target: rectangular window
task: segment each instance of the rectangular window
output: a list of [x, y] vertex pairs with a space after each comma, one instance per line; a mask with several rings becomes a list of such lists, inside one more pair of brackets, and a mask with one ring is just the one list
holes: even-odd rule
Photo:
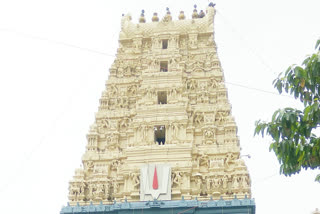
[[168, 61], [163, 61], [161, 62], [160, 63], [160, 72], [168, 72]]
[[168, 47], [168, 41], [169, 40], [165, 39], [163, 40], [162, 41], [162, 49], [167, 49]]
[[159, 91], [157, 92], [158, 100], [158, 104], [167, 104], [167, 92], [165, 91]]
[[160, 125], [158, 126], [154, 126], [154, 137], [155, 143], [157, 143], [159, 145], [164, 145], [165, 143], [165, 127], [164, 125]]

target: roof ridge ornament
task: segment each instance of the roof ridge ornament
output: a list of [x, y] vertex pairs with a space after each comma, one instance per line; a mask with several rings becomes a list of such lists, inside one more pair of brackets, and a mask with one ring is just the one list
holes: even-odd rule
[[197, 9], [197, 5], [195, 3], [194, 8], [192, 15], [192, 19], [195, 19], [199, 17], [198, 13], [196, 7]]
[[165, 16], [164, 17], [162, 21], [165, 22], [173, 21], [172, 20], [172, 18], [171, 13], [168, 7], [167, 6], [166, 11], [167, 11]]
[[159, 18], [157, 12], [155, 12], [153, 13], [152, 22], [158, 22], [159, 20]]
[[146, 21], [145, 17], [144, 16], [144, 12], [146, 11], [142, 10], [139, 20], [139, 23], [145, 23]]
[[184, 20], [185, 18], [184, 11], [180, 11], [180, 13], [178, 17], [179, 20]]

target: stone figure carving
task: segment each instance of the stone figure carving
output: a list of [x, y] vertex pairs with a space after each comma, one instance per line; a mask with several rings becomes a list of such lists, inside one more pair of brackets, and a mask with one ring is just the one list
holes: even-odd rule
[[209, 84], [209, 88], [215, 89], [216, 87], [217, 89], [218, 83], [218, 82], [215, 78], [211, 78]]
[[151, 43], [148, 41], [144, 41], [143, 44], [143, 50], [145, 51], [150, 50], [151, 46]]
[[77, 200], [79, 195], [80, 195], [80, 187], [74, 183], [72, 183], [71, 185], [70, 183], [69, 190], [69, 195], [74, 196], [74, 200]]
[[206, 132], [203, 134], [205, 134], [205, 138], [209, 139], [214, 138], [214, 132], [210, 129], [204, 131]]
[[146, 125], [140, 125], [140, 127], [138, 128], [140, 131], [141, 140], [144, 141], [148, 141], [148, 133], [150, 129], [150, 126]]
[[120, 164], [120, 160], [115, 159], [113, 160], [112, 161], [110, 166], [111, 170], [117, 170]]
[[182, 183], [182, 172], [172, 172], [172, 179], [171, 177], [172, 183], [172, 188], [180, 188], [180, 187]]
[[183, 39], [180, 39], [180, 41], [179, 45], [180, 49], [186, 49], [187, 47], [186, 39], [185, 38], [181, 38]]
[[87, 161], [85, 165], [86, 166], [86, 170], [89, 171], [91, 171], [92, 173], [94, 166], [94, 165], [93, 161]]
[[104, 185], [100, 183], [99, 183], [97, 184], [96, 185], [96, 191], [94, 193], [95, 197], [103, 198], [101, 197], [103, 197], [105, 192]]
[[227, 111], [218, 111], [217, 114], [216, 121], [220, 122], [224, 122], [227, 121], [227, 116], [228, 118], [229, 112]]
[[111, 200], [110, 199], [110, 185], [108, 181], [106, 182], [105, 183], [100, 186], [102, 186], [101, 195], [104, 195], [105, 199]]
[[229, 153], [225, 156], [224, 163], [226, 167], [227, 168], [231, 167], [230, 166], [234, 161], [234, 157], [232, 153]]
[[215, 119], [215, 115], [213, 114], [206, 114], [204, 120], [205, 118], [205, 123], [210, 124], [214, 123]]
[[175, 35], [176, 36], [171, 36], [169, 40], [169, 46], [172, 47], [176, 47], [178, 43], [178, 39], [179, 37]]
[[209, 159], [207, 155], [205, 154], [204, 154], [200, 157], [199, 161], [199, 165], [202, 166], [207, 167], [205, 168], [209, 167]]
[[203, 185], [202, 177], [200, 176], [198, 176], [195, 178], [196, 190], [198, 190], [199, 194], [201, 194], [202, 193]]
[[152, 37], [152, 48], [160, 48], [161, 42], [161, 41], [158, 37], [154, 37], [153, 39]]
[[122, 129], [127, 129], [129, 125], [130, 121], [130, 119], [128, 118], [123, 118], [125, 119], [121, 119], [119, 123], [119, 128]]
[[136, 95], [137, 91], [137, 85], [130, 85], [132, 86], [128, 86], [127, 91], [128, 91], [128, 95], [131, 96], [132, 96]]
[[197, 85], [197, 81], [193, 79], [187, 79], [186, 82], [186, 89], [189, 90], [194, 91], [198, 86]]
[[233, 178], [232, 188], [235, 189], [239, 189], [239, 177], [235, 175]]
[[190, 33], [189, 38], [189, 46], [192, 50], [193, 49], [197, 48], [197, 43], [198, 43], [197, 39], [197, 35], [191, 35]]
[[217, 192], [218, 192], [221, 184], [221, 182], [218, 176], [215, 176], [213, 179], [213, 190]]
[[88, 193], [87, 198], [91, 200], [93, 199], [93, 196], [94, 186], [91, 182], [88, 187]]
[[224, 177], [223, 175], [222, 182], [222, 187], [225, 191], [228, 187], [228, 178], [226, 174]]
[[204, 113], [203, 112], [201, 113], [198, 112], [194, 113], [194, 121], [195, 125], [199, 125], [203, 123], [204, 121]]
[[182, 125], [180, 125], [177, 123], [170, 123], [170, 126], [172, 131], [172, 135], [174, 140], [178, 140], [179, 138], [179, 134], [181, 126]]
[[134, 189], [138, 189], [140, 184], [140, 175], [137, 173], [133, 173], [132, 172], [131, 177], [133, 184]]
[[212, 186], [212, 182], [213, 182], [211, 178], [209, 176], [206, 181], [206, 190], [208, 195], [211, 190]]
[[119, 147], [118, 143], [118, 139], [116, 135], [113, 133], [109, 135], [105, 138], [107, 139], [106, 142], [107, 143], [106, 147], [111, 150], [113, 150]]
[[241, 178], [241, 184], [242, 188], [246, 190], [249, 186], [250, 180], [249, 182], [249, 177], [246, 175], [242, 175]]

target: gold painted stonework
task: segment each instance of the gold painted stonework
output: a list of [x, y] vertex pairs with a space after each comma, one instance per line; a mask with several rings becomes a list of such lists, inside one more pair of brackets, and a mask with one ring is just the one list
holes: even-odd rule
[[110, 69], [110, 74], [101, 98], [95, 121], [87, 135], [88, 142], [85, 153], [82, 158], [83, 168], [76, 170], [74, 178], [70, 181], [69, 194], [70, 205], [74, 205], [78, 202], [82, 205], [93, 203], [108, 203], [115, 199], [119, 201], [140, 201], [140, 167], [146, 164], [167, 164], [171, 166], [171, 200], [180, 200], [183, 195], [185, 199], [192, 199], [196, 197], [200, 200], [217, 199], [221, 196], [225, 199], [232, 199], [236, 193], [238, 198], [251, 197], [250, 178], [244, 162], [240, 157], [239, 139], [237, 135], [237, 127], [231, 113], [231, 106], [227, 97], [227, 90], [224, 83], [224, 78], [218, 57], [216, 45], [213, 39], [213, 21], [216, 10], [212, 7], [208, 7], [204, 18], [173, 20], [168, 14], [158, 22], [142, 23], [133, 23], [129, 14], [122, 17], [117, 56]]

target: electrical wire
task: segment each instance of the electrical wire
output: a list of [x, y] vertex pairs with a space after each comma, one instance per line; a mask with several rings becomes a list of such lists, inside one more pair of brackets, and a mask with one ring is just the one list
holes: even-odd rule
[[220, 11], [216, 9], [218, 15], [219, 14], [221, 16], [222, 20], [226, 25], [230, 27], [230, 28], [233, 33], [238, 35], [238, 39], [239, 37], [243, 42], [249, 51], [258, 58], [263, 65], [271, 72], [276, 75], [277, 75], [277, 73], [273, 71], [272, 67], [265, 61], [265, 59], [250, 46], [247, 41], [242, 34], [239, 33], [236, 29]]
[[93, 53], [107, 56], [111, 57], [115, 57], [115, 55], [110, 54], [96, 50], [88, 48], [82, 47], [64, 42], [55, 40], [49, 38], [37, 36], [27, 33], [22, 32], [12, 29], [0, 29], [0, 31], [3, 31], [16, 34], [16, 35], [23, 36], [21, 37], [32, 39], [45, 41], [50, 43], [64, 46], [77, 49], [83, 51], [85, 51]]
[[[37, 36], [27, 33], [12, 29], [0, 29], [0, 31], [2, 31], [15, 34], [22, 37], [32, 39], [44, 41], [54, 44], [68, 47], [77, 49], [83, 51], [85, 51], [93, 53], [110, 57], [115, 57], [115, 55], [84, 47], [79, 46], [61, 41], [59, 41], [52, 39], [44, 37]], [[268, 68], [268, 70], [275, 74], [276, 74], [265, 60], [255, 51], [248, 45], [244, 37], [240, 34], [238, 32], [229, 22], [225, 16], [219, 11], [217, 9], [217, 15], [218, 13], [221, 17], [224, 23], [226, 23], [231, 29], [234, 33], [239, 35], [239, 39], [240, 38], [243, 40], [247, 47], [261, 62], [264, 65]], [[282, 96], [287, 97], [294, 98], [288, 95], [279, 94], [277, 93], [261, 89], [247, 86], [242, 84], [237, 83], [227, 82], [225, 81], [226, 84], [233, 85], [239, 87], [264, 93], [268, 93], [274, 95]], [[37, 148], [44, 143], [45, 139], [45, 135], [36, 146]], [[36, 149], [32, 149], [32, 151], [28, 154], [26, 159], [29, 160]], [[58, 115], [54, 123], [55, 124], [58, 119], [63, 113], [63, 112], [59, 115]], [[269, 176], [264, 179], [261, 180], [264, 180], [268, 179], [271, 177], [275, 176], [275, 174], [270, 176]], [[5, 185], [0, 191], [3, 191], [9, 185]], [[23, 169], [23, 166], [19, 167]]]

